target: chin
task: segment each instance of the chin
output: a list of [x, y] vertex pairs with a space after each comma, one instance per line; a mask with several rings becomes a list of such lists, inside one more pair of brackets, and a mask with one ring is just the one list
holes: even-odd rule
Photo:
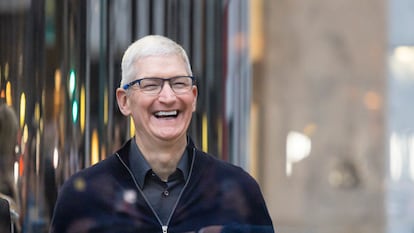
[[179, 138], [183, 136], [183, 133], [182, 132], [178, 132], [172, 133], [173, 132], [169, 132], [167, 133], [159, 133], [158, 132], [157, 137], [165, 141], [173, 140]]

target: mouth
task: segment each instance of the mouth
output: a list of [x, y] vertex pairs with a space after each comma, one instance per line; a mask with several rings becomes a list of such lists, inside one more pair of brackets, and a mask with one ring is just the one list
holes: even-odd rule
[[154, 116], [157, 118], [173, 118], [177, 117], [179, 113], [178, 110], [173, 110], [171, 111], [158, 111], [154, 113]]

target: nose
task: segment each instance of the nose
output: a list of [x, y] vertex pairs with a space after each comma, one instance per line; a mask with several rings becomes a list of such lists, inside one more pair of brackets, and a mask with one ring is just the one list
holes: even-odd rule
[[166, 102], [170, 101], [175, 100], [176, 96], [174, 92], [171, 87], [170, 82], [169, 84], [168, 80], [165, 80], [162, 85], [161, 90], [159, 94], [159, 100], [162, 101]]

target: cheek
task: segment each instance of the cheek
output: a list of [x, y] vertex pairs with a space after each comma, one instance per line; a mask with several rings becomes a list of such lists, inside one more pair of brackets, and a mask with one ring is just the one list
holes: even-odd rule
[[142, 98], [138, 99], [132, 100], [131, 101], [129, 106], [131, 111], [135, 116], [136, 117], [142, 119], [149, 118], [151, 114], [150, 113], [151, 106], [152, 106], [154, 101], [153, 99], [149, 99]]

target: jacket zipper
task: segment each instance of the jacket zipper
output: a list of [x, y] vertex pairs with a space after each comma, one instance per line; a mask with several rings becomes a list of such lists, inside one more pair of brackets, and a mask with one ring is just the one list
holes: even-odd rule
[[170, 214], [165, 225], [162, 222], [160, 218], [154, 209], [141, 189], [138, 184], [132, 172], [122, 159], [118, 153], [116, 153], [116, 155], [128, 172], [132, 179], [136, 187], [139, 191], [143, 197], [145, 201], [150, 208], [154, 215], [156, 216], [157, 220], [161, 226], [162, 230], [162, 233], [168, 233], [168, 226], [178, 204], [180, 200], [182, 195], [188, 184], [192, 174], [194, 162], [195, 160], [195, 148], [193, 148], [193, 154], [190, 169], [188, 178], [176, 201]]

